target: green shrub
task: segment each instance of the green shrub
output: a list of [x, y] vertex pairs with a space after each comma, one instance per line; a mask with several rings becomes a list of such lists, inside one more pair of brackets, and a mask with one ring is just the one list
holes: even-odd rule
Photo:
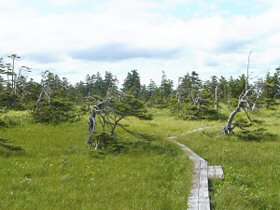
[[72, 122], [80, 120], [80, 111], [76, 108], [72, 102], [61, 99], [52, 99], [51, 103], [43, 102], [32, 112], [33, 120], [34, 118], [35, 122], [48, 123], [55, 123], [65, 122], [67, 121]]
[[25, 111], [11, 111], [1, 114], [0, 119], [0, 127], [9, 127], [20, 126], [26, 123], [31, 121], [30, 114], [29, 112]]
[[0, 118], [0, 128], [5, 127], [7, 127], [6, 123], [3, 121], [4, 120]]
[[24, 106], [19, 96], [11, 93], [7, 91], [3, 91], [5, 92], [0, 93], [0, 99], [1, 97], [0, 103], [0, 107], [12, 109], [17, 110], [24, 110]]
[[177, 113], [177, 114], [180, 119], [189, 120], [198, 120], [203, 119], [216, 120], [221, 118], [222, 116], [216, 110], [212, 108], [207, 104], [200, 105], [200, 107], [197, 106], [186, 102], [180, 106], [177, 104], [173, 105], [172, 109], [171, 107], [171, 112], [173, 113]]

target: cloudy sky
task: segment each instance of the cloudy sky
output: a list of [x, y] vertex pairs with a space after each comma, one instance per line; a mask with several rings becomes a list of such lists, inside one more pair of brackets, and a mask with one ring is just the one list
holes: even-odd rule
[[274, 0], [118, 0], [1, 0], [0, 7], [0, 57], [4, 57], [11, 53], [17, 53], [24, 58], [17, 65], [30, 65], [33, 69], [32, 77], [38, 78], [41, 71], [48, 69], [62, 76], [68, 77], [70, 81], [75, 82], [84, 79], [86, 74], [93, 74], [97, 72], [111, 71], [121, 82], [129, 70], [138, 69], [142, 77], [143, 82], [147, 83], [151, 78], [156, 81], [160, 81], [161, 71], [165, 71], [169, 78], [176, 80], [181, 76], [193, 70], [198, 71], [204, 79], [213, 74], [226, 76], [239, 74], [245, 72], [248, 52], [253, 50], [251, 69], [253, 78], [260, 76], [280, 65], [280, 1]]

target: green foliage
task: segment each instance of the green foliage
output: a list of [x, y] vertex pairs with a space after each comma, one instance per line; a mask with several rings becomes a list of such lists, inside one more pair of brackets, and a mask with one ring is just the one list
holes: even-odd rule
[[21, 110], [25, 109], [24, 108], [24, 104], [23, 104], [19, 95], [16, 95], [11, 92], [11, 90], [9, 91], [4, 91], [0, 92], [0, 107], [4, 107], [8, 109]]
[[99, 113], [97, 116], [102, 125], [104, 131], [105, 130], [110, 130], [111, 136], [115, 136], [115, 130], [120, 126], [120, 122], [124, 119], [128, 117], [136, 117], [136, 118], [149, 120], [152, 119], [152, 115], [148, 113], [145, 104], [134, 96], [125, 94], [124, 93], [120, 93], [116, 92], [118, 93], [112, 93], [102, 100], [98, 100], [96, 107], [96, 112]]
[[[199, 107], [190, 103], [184, 103], [177, 111], [178, 117], [185, 120], [199, 120], [204, 119], [215, 120], [219, 119], [220, 116], [218, 112], [212, 108], [208, 107], [210, 106], [205, 104], [199, 106]], [[174, 109], [173, 110], [174, 112]]]
[[79, 97], [85, 97], [94, 96], [105, 97], [109, 89], [110, 90], [116, 90], [117, 88], [117, 81], [116, 77], [113, 76], [112, 73], [106, 71], [105, 74], [104, 79], [98, 71], [96, 74], [91, 75], [87, 75], [86, 77], [85, 84], [84, 82], [80, 82], [76, 84], [76, 86], [73, 90], [74, 95], [78, 96]]
[[79, 112], [72, 102], [66, 100], [55, 98], [53, 99], [52, 99], [50, 103], [49, 103], [45, 101], [41, 103], [40, 104], [32, 113], [33, 119], [34, 117], [35, 122], [48, 123], [55, 123], [65, 122], [67, 121], [72, 122], [76, 121], [80, 119], [80, 114]]
[[139, 74], [137, 70], [131, 70], [133, 71], [129, 72], [124, 82], [123, 87], [123, 91], [128, 94], [135, 95], [133, 96], [138, 97], [140, 96], [141, 88], [140, 78]]
[[125, 95], [120, 98], [113, 98], [111, 104], [115, 114], [120, 115], [118, 116], [122, 117], [132, 116], [140, 118], [145, 118], [146, 113], [147, 115], [147, 110], [143, 102], [131, 95]]
[[167, 79], [167, 77], [164, 71], [162, 72], [162, 76], [160, 88], [160, 104], [165, 104], [169, 103], [170, 100], [173, 95], [173, 81], [169, 79]]

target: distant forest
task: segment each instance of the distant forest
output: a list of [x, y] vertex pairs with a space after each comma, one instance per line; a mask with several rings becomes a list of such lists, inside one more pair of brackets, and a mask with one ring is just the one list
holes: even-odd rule
[[132, 95], [150, 105], [155, 106], [166, 106], [176, 103], [194, 103], [199, 98], [206, 100], [215, 107], [215, 99], [228, 105], [235, 103], [241, 93], [248, 84], [253, 90], [252, 97], [257, 98], [259, 106], [264, 106], [269, 107], [274, 104], [276, 99], [280, 96], [280, 68], [276, 68], [275, 72], [269, 73], [264, 78], [249, 84], [246, 75], [242, 74], [237, 78], [230, 77], [229, 79], [223, 77], [212, 76], [208, 81], [202, 81], [197, 73], [193, 71], [179, 78], [179, 83], [177, 87], [174, 87], [174, 82], [166, 77], [164, 71], [161, 77], [161, 82], [158, 86], [152, 79], [148, 85], [142, 84], [140, 76], [137, 70], [133, 70], [129, 72], [121, 88], [118, 87], [118, 82], [117, 77], [110, 72], [106, 72], [103, 78], [100, 73], [86, 76], [85, 81], [81, 81], [73, 85], [64, 77], [61, 78], [56, 74], [46, 71], [42, 74], [41, 82], [37, 82], [32, 79], [28, 79], [23, 72], [31, 70], [27, 67], [22, 67], [16, 70], [12, 63], [4, 64], [2, 59], [0, 59], [0, 107], [10, 109], [31, 109], [36, 103], [41, 92], [44, 87], [49, 90], [49, 94], [51, 98], [60, 98], [69, 100], [78, 104], [82, 102], [82, 98], [95, 95], [96, 96], [105, 97], [109, 89], [119, 90]]

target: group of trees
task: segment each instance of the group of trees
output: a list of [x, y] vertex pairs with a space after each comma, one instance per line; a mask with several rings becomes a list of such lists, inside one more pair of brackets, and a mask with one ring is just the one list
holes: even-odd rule
[[[272, 108], [280, 96], [280, 67], [271, 73], [267, 73], [266, 77], [256, 81], [248, 83], [248, 78], [243, 74], [236, 78], [231, 77], [229, 78], [213, 76], [207, 81], [202, 81], [197, 72], [193, 71], [179, 78], [177, 87], [174, 86], [174, 82], [166, 77], [165, 72], [162, 72], [161, 82], [158, 86], [152, 79], [149, 84], [141, 84], [141, 79], [137, 70], [130, 71], [121, 86], [115, 76], [110, 72], [106, 71], [104, 77], [99, 73], [86, 76], [85, 81], [81, 81], [75, 84], [71, 84], [65, 77], [61, 78], [57, 75], [48, 71], [43, 71], [41, 81], [36, 81], [27, 77], [28, 73], [32, 70], [24, 65], [19, 68], [15, 68], [15, 63], [20, 57], [15, 54], [9, 56], [10, 62], [6, 63], [0, 58], [0, 110], [8, 109], [31, 110], [35, 120], [39, 122], [56, 122], [80, 119], [78, 116], [82, 111], [89, 111], [94, 106], [96, 108], [95, 112], [103, 121], [103, 123], [112, 128], [112, 135], [120, 120], [129, 115], [140, 117], [139, 113], [145, 116], [144, 104], [154, 107], [161, 107], [170, 108], [171, 112], [178, 117], [185, 119], [217, 119], [221, 117], [220, 108], [221, 104], [228, 106], [231, 110], [241, 104], [237, 110], [240, 110], [244, 104], [240, 103], [240, 98], [246, 91], [246, 111], [253, 111], [259, 108]], [[101, 108], [95, 106], [102, 103], [105, 107]], [[227, 133], [232, 128], [228, 127]], [[76, 107], [80, 107], [80, 113]]]
[[[33, 80], [22, 74], [23, 71], [31, 71], [28, 67], [23, 66], [16, 71], [11, 63], [4, 64], [3, 59], [0, 59], [0, 104], [1, 108], [16, 109], [31, 109], [38, 105], [41, 99], [61, 99], [70, 101], [76, 104], [80, 104], [85, 97], [96, 96], [104, 98], [109, 91], [119, 91], [133, 96], [147, 104], [154, 106], [163, 107], [173, 106], [173, 111], [178, 110], [178, 114], [183, 110], [179, 108], [186, 104], [194, 106], [202, 110], [206, 105], [209, 110], [219, 110], [218, 104], [221, 103], [231, 106], [235, 106], [241, 93], [245, 89], [247, 78], [244, 74], [236, 78], [231, 77], [228, 79], [222, 76], [221, 77], [213, 76], [207, 81], [202, 81], [197, 72], [193, 71], [179, 78], [177, 87], [174, 87], [174, 82], [168, 78], [163, 71], [161, 82], [158, 86], [152, 79], [149, 84], [141, 84], [141, 79], [137, 70], [133, 70], [129, 72], [121, 87], [116, 77], [110, 72], [105, 72], [104, 77], [99, 73], [91, 75], [87, 75], [85, 80], [72, 85], [65, 77], [61, 78], [57, 75], [48, 71], [42, 72], [42, 78], [40, 82]], [[249, 97], [253, 97], [257, 100], [256, 106], [264, 106], [269, 109], [280, 95], [280, 68], [278, 68], [272, 73], [268, 73], [262, 80], [261, 78], [248, 86], [253, 90]]]

